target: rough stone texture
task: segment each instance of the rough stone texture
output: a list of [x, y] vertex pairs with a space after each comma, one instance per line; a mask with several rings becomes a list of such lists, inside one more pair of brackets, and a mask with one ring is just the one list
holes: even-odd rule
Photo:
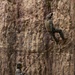
[[[55, 47], [56, 52], [54, 53], [58, 55], [55, 56], [55, 60], [54, 62], [56, 65], [56, 69], [55, 66], [53, 70], [54, 70], [56, 74], [57, 75], [61, 74], [65, 75], [69, 75], [67, 74], [72, 75], [73, 75], [74, 71], [74, 67], [72, 66], [74, 66], [73, 59], [74, 61], [73, 56], [73, 37], [72, 33], [74, 33], [71, 31], [74, 31], [70, 28], [72, 27], [72, 23], [71, 20], [72, 22], [71, 15], [71, 5], [72, 7], [71, 2], [70, 0], [58, 0], [60, 1], [55, 1], [54, 6], [53, 4], [54, 18], [54, 22], [56, 25], [56, 27], [58, 23], [58, 27], [62, 29], [65, 35], [65, 37], [69, 38], [68, 39], [66, 43], [67, 44], [61, 45], [61, 43], [58, 47], [57, 45], [58, 48], [56, 49]], [[55, 7], [56, 5], [56, 9]]]
[[[74, 56], [75, 58], [74, 45], [75, 47], [74, 40], [75, 42], [74, 35], [74, 24], [75, 20], [73, 16], [74, 16], [74, 12], [75, 13], [73, 9], [74, 7], [74, 1], [72, 0], [0, 0], [0, 36], [0, 74], [3, 75], [14, 75], [15, 71], [16, 64], [18, 61], [22, 62], [23, 67], [22, 70], [23, 72], [27, 73], [27, 75], [64, 75], [74, 75], [75, 65]], [[46, 30], [45, 31], [44, 22], [45, 16], [52, 11], [53, 11], [54, 15], [54, 17], [53, 15], [55, 27], [60, 28], [63, 30], [65, 37], [67, 37], [68, 38], [66, 43], [63, 46], [61, 39], [57, 33], [56, 35], [59, 40], [60, 40], [60, 44], [58, 45], [56, 45], [55, 41], [54, 41]]]

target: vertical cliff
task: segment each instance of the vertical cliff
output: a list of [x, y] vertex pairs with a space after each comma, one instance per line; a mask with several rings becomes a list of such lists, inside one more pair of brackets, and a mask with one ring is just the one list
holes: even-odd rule
[[[16, 67], [16, 63], [19, 61], [22, 62], [23, 67], [22, 70], [24, 72], [28, 75], [66, 75], [74, 75], [75, 62], [74, 59], [74, 45], [75, 47], [74, 40], [75, 42], [74, 35], [74, 21], [75, 23], [74, 15], [75, 11], [74, 10], [74, 4], [75, 2], [72, 0], [0, 0], [0, 69], [1, 75], [14, 75]], [[65, 44], [62, 44], [63, 42], [60, 37], [59, 34], [56, 34], [56, 36], [60, 41], [58, 45], [55, 43], [54, 39], [52, 39], [51, 35], [47, 32], [44, 25], [44, 21], [47, 14], [49, 13], [52, 12], [54, 13], [53, 18], [54, 23], [55, 27], [62, 29], [64, 34], [66, 38], [68, 38]]]

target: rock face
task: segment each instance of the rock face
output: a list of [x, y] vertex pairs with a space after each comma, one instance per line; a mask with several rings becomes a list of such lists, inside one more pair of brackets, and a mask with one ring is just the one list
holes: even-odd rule
[[[0, 74], [3, 75], [14, 75], [16, 67], [16, 63], [20, 61], [20, 63], [21, 61], [23, 66], [22, 71], [24, 72], [28, 75], [66, 75], [74, 75], [75, 65], [74, 56], [75, 58], [74, 45], [75, 47], [74, 40], [75, 42], [74, 35], [75, 37], [74, 30], [74, 21], [75, 23], [74, 14], [74, 4], [75, 2], [72, 0], [0, 0], [0, 38]], [[50, 34], [46, 31], [44, 24], [44, 21], [47, 14], [51, 12], [55, 13], [54, 14], [53, 18], [54, 18], [53, 22], [54, 20], [55, 27], [62, 29], [65, 36], [66, 37], [68, 38], [66, 43], [64, 44], [62, 44], [63, 42], [59, 36], [59, 34], [56, 34], [56, 37], [60, 40], [60, 44], [57, 45], [54, 40], [55, 39], [52, 39]]]

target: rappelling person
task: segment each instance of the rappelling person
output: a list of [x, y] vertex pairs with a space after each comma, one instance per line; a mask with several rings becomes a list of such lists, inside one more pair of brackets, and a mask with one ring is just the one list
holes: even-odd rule
[[65, 43], [66, 42], [66, 38], [65, 38], [63, 33], [61, 29], [57, 29], [54, 27], [53, 20], [53, 13], [49, 13], [46, 17], [45, 24], [46, 29], [51, 35], [54, 39], [57, 44], [58, 44], [59, 40], [56, 38], [55, 33], [59, 33], [61, 38], [62, 38], [63, 42]]
[[22, 73], [21, 68], [22, 70], [22, 66], [21, 62], [18, 62], [17, 65], [16, 72], [15, 70], [15, 75], [24, 75], [26, 74]]

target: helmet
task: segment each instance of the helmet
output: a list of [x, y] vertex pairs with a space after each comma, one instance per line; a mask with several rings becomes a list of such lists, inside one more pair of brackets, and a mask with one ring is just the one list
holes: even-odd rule
[[20, 69], [22, 68], [22, 66], [21, 62], [18, 62], [17, 64], [17, 68]]
[[51, 13], [47, 15], [46, 18], [47, 19], [51, 19], [53, 15], [53, 13]]

